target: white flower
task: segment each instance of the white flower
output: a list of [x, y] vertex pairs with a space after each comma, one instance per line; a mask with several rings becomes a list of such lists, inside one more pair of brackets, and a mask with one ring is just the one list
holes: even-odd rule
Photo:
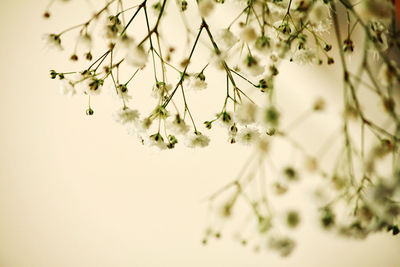
[[135, 122], [127, 125], [128, 134], [138, 137], [144, 144], [144, 140], [148, 138], [148, 134], [147, 130], [149, 129], [149, 123], [151, 123], [151, 121], [147, 119], [141, 120], [137, 119]]
[[75, 95], [76, 94], [76, 90], [72, 82], [66, 79], [64, 79], [61, 81], [60, 88], [60, 93], [64, 95], [71, 96]]
[[117, 46], [122, 50], [122, 53], [125, 53], [125, 57], [127, 61], [128, 64], [134, 67], [141, 68], [143, 68], [146, 64], [148, 55], [142, 46], [138, 46], [134, 40], [134, 39], [130, 37], [125, 34], [120, 38], [118, 44], [117, 42]]
[[291, 254], [296, 245], [294, 241], [294, 240], [291, 239], [287, 237], [271, 237], [268, 244], [270, 248], [277, 251], [280, 255], [280, 256], [285, 257]]
[[259, 60], [256, 56], [252, 55], [247, 55], [242, 64], [245, 71], [250, 74], [254, 76], [258, 76], [264, 73], [265, 69], [259, 62]]
[[239, 35], [241, 40], [244, 42], [249, 43], [253, 42], [257, 37], [257, 34], [254, 28], [248, 25], [244, 27], [241, 30]]
[[60, 50], [60, 51], [64, 49], [63, 48], [61, 44], [61, 39], [59, 35], [53, 34], [45, 34], [42, 39], [48, 47], [53, 49]]
[[206, 17], [210, 15], [214, 9], [214, 4], [213, 0], [200, 0], [198, 4], [198, 9], [201, 16], [202, 17]]
[[83, 49], [87, 50], [85, 51], [90, 51], [92, 47], [92, 39], [90, 35], [86, 33], [87, 34], [79, 35], [78, 40], [79, 44], [83, 46]]
[[232, 126], [232, 115], [231, 113], [227, 111], [224, 111], [218, 114], [217, 113], [218, 121], [222, 127], [229, 128]]
[[216, 38], [217, 42], [222, 49], [228, 50], [238, 42], [240, 40], [228, 29], [222, 29], [217, 33]]
[[80, 91], [85, 94], [90, 95], [99, 95], [104, 82], [103, 80], [99, 79], [92, 75], [87, 74], [85, 75], [80, 75], [82, 79], [78, 80], [75, 84], [75, 85], [78, 89]]
[[261, 135], [260, 138], [257, 139], [255, 143], [256, 150], [261, 154], [266, 154], [269, 150], [270, 143], [269, 140], [269, 136], [265, 134], [263, 135]]
[[318, 2], [315, 2], [310, 13], [309, 14], [309, 21], [313, 29], [318, 32], [327, 32], [329, 29], [332, 23], [330, 17], [329, 7], [321, 1], [316, 1]]
[[186, 146], [191, 148], [200, 147], [205, 147], [209, 144], [210, 140], [209, 137], [206, 136], [199, 132], [195, 132], [187, 136], [185, 143]]
[[116, 88], [114, 84], [113, 86], [110, 92], [111, 92], [114, 97], [116, 96], [118, 100], [122, 100], [126, 102], [133, 98], [128, 93], [128, 89], [126, 85], [124, 84], [118, 84]]
[[253, 127], [245, 127], [238, 132], [238, 140], [240, 143], [248, 145], [249, 144], [258, 140], [260, 136], [260, 134], [257, 128]]
[[256, 39], [254, 47], [255, 47], [257, 51], [267, 53], [265, 52], [270, 52], [271, 49], [273, 45], [273, 43], [272, 39], [264, 35], [262, 36], [261, 36]]
[[144, 137], [143, 142], [144, 144], [151, 147], [155, 147], [161, 150], [163, 150], [167, 149], [167, 143], [165, 143], [163, 138], [160, 133], [157, 133], [152, 135]]
[[199, 73], [191, 76], [190, 77], [187, 83], [187, 86], [191, 89], [195, 91], [199, 91], [203, 90], [207, 88], [207, 83], [205, 80], [205, 76], [203, 73]]
[[157, 99], [168, 94], [168, 92], [172, 89], [172, 85], [171, 84], [167, 84], [163, 82], [158, 82], [153, 86], [152, 91], [152, 96]]
[[259, 111], [257, 115], [257, 121], [260, 122], [261, 126], [265, 128], [271, 128], [269, 127], [276, 128], [279, 124], [280, 114], [278, 110], [273, 106], [267, 106]]
[[215, 50], [212, 50], [212, 53], [210, 59], [210, 63], [214, 65], [217, 69], [222, 70], [226, 69], [225, 68], [225, 63], [227, 56], [225, 52], [221, 51], [218, 52], [220, 53], [216, 53]]
[[308, 49], [299, 49], [301, 50], [297, 50], [293, 57], [293, 61], [299, 64], [305, 64], [312, 63], [315, 61], [316, 57], [316, 53]]
[[113, 40], [117, 39], [120, 35], [123, 29], [121, 22], [117, 16], [108, 16], [106, 20], [104, 26], [104, 34], [105, 38]]
[[183, 135], [187, 133], [190, 129], [189, 125], [186, 124], [184, 120], [179, 117], [179, 115], [177, 115], [174, 120], [175, 121], [169, 122], [169, 126], [173, 132], [178, 133], [176, 134], [181, 134]]
[[133, 110], [127, 107], [126, 107], [117, 111], [114, 115], [114, 117], [115, 121], [123, 125], [129, 123], [135, 123], [137, 122], [139, 117], [139, 113], [137, 110]]
[[132, 65], [134, 67], [141, 68], [145, 67], [145, 66], [147, 62], [147, 57], [148, 55], [143, 48], [143, 47], [135, 45], [129, 49], [127, 54], [126, 57], [128, 64]]
[[239, 105], [234, 114], [236, 121], [245, 125], [250, 124], [255, 122], [257, 113], [258, 112], [258, 108], [255, 104], [248, 101], [245, 102]]

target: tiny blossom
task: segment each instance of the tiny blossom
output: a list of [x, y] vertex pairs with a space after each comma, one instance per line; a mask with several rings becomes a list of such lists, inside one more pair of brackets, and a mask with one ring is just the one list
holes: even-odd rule
[[220, 70], [224, 70], [225, 66], [225, 62], [227, 58], [227, 54], [224, 52], [219, 51], [219, 53], [218, 53], [214, 50], [213, 49], [211, 55], [210, 59], [210, 63], [212, 63], [216, 68]]
[[313, 29], [317, 32], [327, 32], [331, 26], [331, 20], [328, 5], [323, 3], [322, 1], [316, 1], [318, 2], [314, 2], [312, 9], [309, 15], [309, 21]]
[[258, 120], [261, 124], [262, 126], [267, 127], [277, 127], [279, 123], [280, 115], [279, 111], [273, 106], [268, 106], [261, 110], [258, 114], [259, 118]]
[[45, 34], [42, 38], [46, 45], [47, 46], [50, 48], [58, 50], [63, 50], [63, 48], [61, 44], [61, 39], [59, 35], [53, 34]]
[[[287, 22], [283, 21], [278, 21], [274, 23], [274, 27], [276, 28], [278, 33], [279, 39], [284, 40], [288, 40], [286, 39], [290, 38], [292, 32], [294, 31], [293, 26], [293, 25]], [[281, 42], [276, 42], [276, 44], [279, 44]]]
[[229, 49], [236, 44], [239, 40], [229, 29], [221, 29], [217, 34], [216, 39], [219, 45], [223, 48], [228, 50]]
[[258, 140], [260, 136], [260, 133], [258, 129], [254, 127], [244, 127], [246, 128], [242, 128], [238, 133], [238, 140], [240, 143], [248, 145], [249, 144], [254, 142]]
[[64, 95], [71, 96], [75, 95], [76, 94], [76, 90], [72, 82], [66, 79], [64, 79], [61, 81], [60, 88], [60, 93]]
[[296, 246], [295, 241], [287, 237], [271, 237], [268, 244], [270, 248], [277, 251], [282, 257], [286, 257], [290, 255], [295, 247]]
[[144, 144], [146, 139], [147, 140], [149, 135], [148, 134], [148, 130], [150, 126], [152, 121], [150, 119], [146, 118], [142, 120], [137, 119], [135, 122], [136, 123], [128, 124], [127, 126], [128, 134], [138, 137]]
[[312, 50], [306, 49], [300, 49], [302, 50], [297, 50], [293, 57], [293, 61], [299, 64], [305, 64], [312, 63], [314, 62], [316, 58], [316, 54]]
[[231, 139], [232, 138], [236, 137], [238, 130], [238, 129], [235, 123], [231, 125], [230, 125], [228, 129], [228, 135]]
[[251, 55], [247, 55], [242, 64], [245, 71], [250, 74], [254, 76], [258, 76], [264, 73], [265, 69], [265, 67], [264, 66], [260, 64], [259, 59], [255, 56]]
[[239, 105], [234, 114], [235, 118], [238, 122], [246, 125], [249, 124], [254, 123], [256, 119], [258, 111], [258, 106], [253, 103], [248, 101]]
[[272, 47], [273, 47], [273, 43], [272, 39], [264, 35], [257, 37], [254, 47], [255, 47], [257, 51], [266, 53], [271, 51]]
[[222, 113], [217, 114], [218, 120], [221, 126], [226, 127], [230, 127], [232, 124], [232, 115], [231, 113], [227, 111], [220, 112]]
[[109, 16], [108, 18], [107, 16], [104, 26], [104, 34], [105, 38], [113, 40], [117, 39], [120, 35], [123, 29], [121, 22], [117, 16]]
[[214, 9], [214, 4], [213, 0], [200, 0], [198, 4], [198, 8], [199, 12], [202, 17], [207, 17], [211, 14]]
[[183, 135], [187, 133], [190, 129], [189, 125], [187, 125], [183, 119], [178, 115], [176, 115], [174, 120], [171, 122], [169, 122], [169, 126], [174, 133], [181, 134]]
[[189, 79], [187, 85], [189, 88], [195, 91], [199, 91], [203, 90], [207, 88], [207, 83], [205, 80], [205, 75], [202, 73], [197, 73], [199, 74], [192, 75]]
[[123, 84], [120, 84], [115, 87], [115, 85], [114, 84], [111, 90], [111, 94], [112, 93], [114, 97], [116, 96], [118, 100], [128, 101], [133, 98], [128, 93], [128, 89], [127, 85]]
[[164, 150], [168, 148], [167, 145], [167, 143], [165, 143], [163, 138], [160, 133], [157, 133], [152, 135], [144, 137], [143, 142], [144, 144], [150, 147], [155, 147], [159, 149], [160, 150]]
[[257, 34], [254, 28], [248, 25], [242, 28], [239, 34], [240, 37], [243, 42], [250, 43], [256, 40], [257, 36]]
[[99, 95], [104, 82], [103, 80], [99, 79], [92, 75], [88, 74], [83, 74], [85, 75], [80, 74], [80, 78], [75, 84], [77, 88], [78, 86], [78, 90], [85, 94], [90, 95]]
[[138, 122], [137, 121], [139, 117], [139, 113], [137, 110], [133, 110], [127, 107], [126, 107], [117, 111], [114, 115], [114, 117], [115, 121], [121, 124], [125, 124], [134, 122]]
[[143, 47], [135, 45], [129, 49], [127, 54], [126, 57], [128, 64], [129, 64], [134, 67], [141, 68], [145, 67], [145, 66], [147, 62], [147, 57], [148, 55], [143, 48]]
[[172, 89], [172, 85], [171, 84], [167, 84], [163, 82], [158, 82], [153, 86], [152, 91], [152, 96], [157, 99], [168, 94], [168, 92]]
[[195, 132], [187, 136], [187, 140], [186, 138], [185, 143], [186, 146], [191, 148], [200, 147], [207, 147], [210, 141], [209, 137], [206, 136], [199, 132]]
[[92, 47], [92, 39], [91, 35], [87, 34], [83, 34], [79, 35], [78, 40], [79, 44], [82, 45], [84, 50], [90, 51]]
[[255, 143], [255, 147], [257, 151], [261, 154], [265, 154], [269, 152], [270, 143], [270, 139], [269, 136], [264, 134], [259, 137]]

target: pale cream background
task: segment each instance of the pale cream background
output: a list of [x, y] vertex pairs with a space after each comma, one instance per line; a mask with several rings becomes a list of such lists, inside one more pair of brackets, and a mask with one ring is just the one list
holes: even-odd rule
[[[43, 33], [67, 24], [68, 14], [58, 14], [60, 26], [41, 20], [41, 14], [47, 1], [1, 0], [0, 5], [0, 119], [1, 123], [0, 142], [0, 267], [33, 267], [146, 266], [233, 267], [256, 266], [400, 266], [400, 240], [385, 234], [373, 235], [363, 242], [339, 239], [314, 229], [313, 225], [303, 225], [297, 235], [299, 246], [291, 257], [282, 259], [267, 250], [256, 254], [249, 248], [244, 248], [234, 241], [230, 232], [226, 233], [221, 241], [214, 241], [204, 247], [200, 242], [206, 221], [206, 205], [202, 199], [235, 176], [247, 150], [242, 147], [227, 145], [224, 136], [217, 136], [211, 146], [203, 150], [190, 150], [181, 148], [171, 152], [160, 153], [142, 146], [113, 122], [109, 115], [111, 111], [106, 100], [99, 100], [96, 105], [96, 116], [90, 118], [84, 115], [86, 99], [69, 99], [58, 94], [58, 85], [48, 78], [48, 71], [55, 63], [61, 66], [64, 58], [43, 48], [40, 38]], [[286, 79], [285, 83], [290, 85], [296, 79]]]

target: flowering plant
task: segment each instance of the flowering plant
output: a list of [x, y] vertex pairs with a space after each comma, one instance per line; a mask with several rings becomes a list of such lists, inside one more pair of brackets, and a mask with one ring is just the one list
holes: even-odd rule
[[[373, 232], [387, 230], [394, 235], [399, 234], [400, 212], [400, 119], [398, 110], [400, 73], [396, 60], [400, 46], [400, 35], [397, 29], [394, 0], [232, 0], [226, 3], [222, 0], [175, 1], [157, 0], [128, 1], [124, 0], [109, 0], [85, 21], [60, 32], [45, 35], [44, 39], [50, 47], [63, 51], [67, 34], [74, 31], [78, 33], [70, 60], [84, 64], [83, 68], [69, 72], [50, 71], [51, 78], [60, 80], [62, 93], [88, 98], [87, 116], [94, 115], [93, 101], [109, 87], [121, 105], [114, 115], [116, 121], [124, 126], [144, 144], [163, 150], [174, 148], [182, 143], [191, 148], [208, 146], [210, 142], [207, 132], [217, 123], [226, 130], [228, 142], [245, 144], [254, 149], [237, 178], [209, 197], [211, 221], [203, 240], [204, 245], [211, 238], [221, 236], [221, 220], [225, 223], [238, 208], [247, 209], [250, 216], [242, 216], [247, 225], [256, 225], [249, 234], [245, 229], [237, 235], [243, 245], [252, 242], [256, 250], [265, 244], [283, 256], [289, 255], [295, 246], [295, 240], [275, 229], [280, 228], [279, 219], [283, 217], [287, 229], [296, 228], [302, 217], [297, 210], [276, 210], [273, 204], [306, 173], [320, 177], [315, 196], [320, 224], [323, 228], [345, 236], [364, 238]], [[337, 88], [343, 96], [338, 111], [339, 129], [323, 143], [320, 152], [312, 154], [310, 146], [295, 139], [295, 130], [312, 115], [324, 112], [329, 99], [329, 93], [323, 91], [299, 117], [284, 117], [275, 81], [283, 70], [282, 65], [291, 63], [316, 65], [326, 69], [336, 65], [341, 69], [338, 76], [343, 82], [342, 88]], [[215, 91], [221, 89], [221, 108], [201, 125], [188, 100], [191, 91], [208, 91], [212, 87], [209, 77], [217, 78]], [[275, 155], [288, 147], [302, 156], [304, 164], [280, 164], [273, 161]], [[140, 106], [130, 92], [136, 92], [141, 75], [145, 90], [156, 100], [146, 100], [146, 104], [154, 103], [150, 110]], [[176, 32], [170, 18], [174, 18], [186, 33], [184, 41]], [[44, 14], [47, 19], [51, 18], [51, 8], [61, 0], [50, 2]], [[334, 142], [341, 148], [333, 152], [327, 147]], [[323, 161], [322, 153], [330, 151], [330, 159]], [[169, 44], [168, 36], [174, 36], [176, 43]], [[271, 166], [269, 173], [264, 170], [264, 162]], [[217, 14], [227, 16], [215, 20]], [[295, 121], [287, 125], [283, 119]], [[179, 51], [185, 56], [177, 57]]]

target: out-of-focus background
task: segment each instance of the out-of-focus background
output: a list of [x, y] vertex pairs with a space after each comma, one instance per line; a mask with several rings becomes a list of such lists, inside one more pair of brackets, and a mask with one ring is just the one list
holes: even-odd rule
[[[113, 121], [108, 100], [97, 100], [95, 106], [96, 117], [85, 116], [86, 98], [68, 98], [59, 94], [57, 82], [49, 79], [48, 72], [54, 65], [62, 66], [66, 56], [46, 50], [41, 40], [42, 34], [73, 24], [71, 20], [85, 13], [81, 10], [62, 12], [64, 6], [56, 7], [53, 20], [45, 21], [41, 16], [48, 1], [2, 0], [0, 4], [0, 120], [1, 124], [0, 141], [0, 267], [28, 267], [151, 266], [229, 267], [258, 266], [394, 266], [400, 266], [400, 240], [387, 234], [372, 235], [363, 241], [343, 239], [319, 230], [311, 215], [304, 214], [304, 223], [295, 235], [298, 247], [290, 257], [283, 259], [266, 249], [256, 253], [249, 247], [243, 247], [232, 237], [235, 230], [224, 231], [221, 240], [211, 240], [205, 247], [201, 242], [207, 222], [207, 205], [204, 198], [235, 177], [248, 152], [246, 147], [228, 145], [225, 136], [215, 134], [209, 148], [192, 150], [181, 147], [175, 151], [160, 152], [143, 146]], [[297, 66], [283, 72], [291, 78], [284, 77], [279, 86], [283, 88], [296, 87], [298, 91], [293, 93], [293, 108], [301, 106], [302, 87], [317, 86], [319, 82], [311, 71], [303, 66], [301, 74]], [[313, 136], [319, 136], [319, 131], [331, 127], [327, 124], [313, 127]], [[319, 77], [334, 88], [335, 77]]]

